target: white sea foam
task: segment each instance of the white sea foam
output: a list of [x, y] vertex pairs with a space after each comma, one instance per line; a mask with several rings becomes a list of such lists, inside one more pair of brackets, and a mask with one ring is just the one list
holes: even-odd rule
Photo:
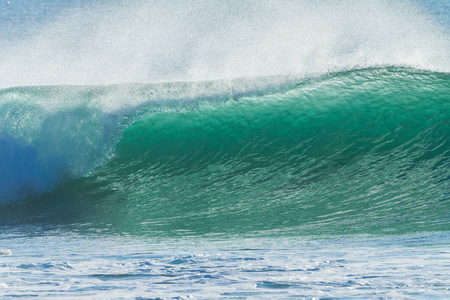
[[96, 84], [228, 78], [282, 74], [296, 74], [305, 75], [346, 69], [384, 65], [408, 66], [446, 72], [450, 71], [450, 45], [448, 33], [438, 28], [430, 18], [409, 2], [392, 0], [368, 1], [339, 1], [335, 0], [317, 1], [255, 1], [213, 1], [140, 1], [132, 3], [103, 6], [87, 5], [82, 9], [65, 14], [58, 20], [34, 29], [34, 34], [27, 39], [11, 42], [0, 48], [1, 66], [0, 87], [31, 85], [77, 84]]
[[0, 249], [0, 255], [9, 256], [13, 255], [12, 254], [12, 251], [8, 249]]

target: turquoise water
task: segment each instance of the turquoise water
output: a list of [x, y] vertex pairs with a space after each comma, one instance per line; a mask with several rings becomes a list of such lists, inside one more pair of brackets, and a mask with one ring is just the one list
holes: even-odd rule
[[446, 1], [314, 2], [185, 2], [85, 3], [11, 1], [1, 3], [0, 53], [5, 71], [0, 74], [0, 297], [19, 297], [124, 299], [299, 298], [351, 299], [384, 298], [448, 298], [450, 282], [448, 242], [450, 226], [450, 66], [449, 11]]
[[[11, 203], [3, 216], [3, 223], [39, 222], [46, 215], [46, 222], [73, 224], [88, 222], [109, 231], [128, 232], [134, 234], [164, 235], [184, 231], [196, 234], [282, 229], [299, 234], [374, 233], [404, 233], [447, 230], [449, 223], [449, 132], [450, 108], [448, 100], [450, 89], [448, 74], [408, 69], [381, 68], [351, 71], [297, 81], [281, 87], [282, 91], [240, 94], [236, 90], [222, 95], [223, 82], [170, 84], [173, 100], [148, 100], [149, 94], [168, 89], [167, 85], [144, 85], [117, 87], [126, 90], [127, 97], [140, 97], [145, 100], [137, 109], [107, 114], [100, 110], [96, 101], [112, 91], [110, 87], [5, 89], [2, 97], [7, 98], [14, 94], [16, 99], [2, 106], [5, 117], [3, 128], [11, 132], [21, 124], [23, 136], [31, 141], [31, 146], [20, 145], [10, 137], [4, 139], [4, 146], [17, 161], [8, 170], [4, 179], [12, 178], [33, 192], [45, 195], [20, 204]], [[66, 93], [81, 101], [56, 113], [45, 109], [48, 100]], [[218, 90], [216, 95], [186, 99], [186, 90], [204, 89]], [[12, 120], [10, 116], [22, 96], [27, 101], [21, 108], [28, 121]], [[20, 188], [4, 180], [5, 196], [24, 193]], [[64, 178], [88, 171], [89, 175], [75, 180]], [[45, 193], [55, 185], [59, 185], [49, 194]], [[29, 166], [26, 171], [16, 165]], [[227, 89], [235, 83], [227, 82]], [[120, 141], [115, 144], [122, 129]]]

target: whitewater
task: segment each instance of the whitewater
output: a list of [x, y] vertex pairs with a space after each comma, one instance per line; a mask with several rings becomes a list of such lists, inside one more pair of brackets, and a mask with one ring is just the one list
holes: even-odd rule
[[402, 299], [445, 298], [450, 295], [450, 254], [449, 247], [450, 219], [450, 5], [445, 1], [211, 1], [96, 1], [16, 1], [0, 1], [0, 296], [5, 299], [21, 297], [112, 299], [256, 299], [267, 298], [344, 299], [391, 298]]

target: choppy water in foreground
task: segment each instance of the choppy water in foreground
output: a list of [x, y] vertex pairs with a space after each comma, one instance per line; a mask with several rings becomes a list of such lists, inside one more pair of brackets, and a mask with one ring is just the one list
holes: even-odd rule
[[282, 299], [286, 298], [361, 299], [442, 299], [450, 297], [450, 12], [448, 1], [286, 1], [98, 1], [0, 1], [0, 298], [104, 299]]
[[3, 299], [22, 297], [29, 298], [37, 296], [48, 298], [107, 299], [235, 299], [251, 298], [266, 299], [282, 298], [361, 299], [375, 298], [404, 299], [443, 299], [449, 296], [450, 275], [449, 233], [439, 233], [390, 237], [371, 237], [365, 236], [325, 238], [317, 240], [294, 238], [260, 237], [256, 238], [237, 236], [221, 237], [185, 237], [177, 239], [138, 239], [131, 237], [79, 236], [53, 230], [42, 236], [19, 233], [0, 235], [0, 243], [11, 246], [11, 255], [0, 255], [0, 292]]

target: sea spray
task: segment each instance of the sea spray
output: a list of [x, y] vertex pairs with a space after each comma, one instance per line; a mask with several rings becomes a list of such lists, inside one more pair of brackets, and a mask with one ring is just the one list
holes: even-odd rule
[[394, 298], [443, 299], [448, 297], [450, 249], [450, 87], [449, 68], [450, 8], [448, 0], [312, 1], [240, 1], [74, 0], [0, 0], [0, 298], [157, 299], [241, 299]]
[[26, 38], [0, 41], [1, 72], [0, 77], [0, 87], [37, 85], [84, 84], [88, 85], [137, 82], [186, 81], [276, 75], [307, 75], [378, 66], [406, 66], [437, 71], [450, 71], [449, 35], [428, 15], [412, 4], [400, 1], [326, 1], [236, 1], [221, 2], [215, 1], [140, 1], [126, 3], [88, 5], [64, 12], [58, 17], [31, 30]]

